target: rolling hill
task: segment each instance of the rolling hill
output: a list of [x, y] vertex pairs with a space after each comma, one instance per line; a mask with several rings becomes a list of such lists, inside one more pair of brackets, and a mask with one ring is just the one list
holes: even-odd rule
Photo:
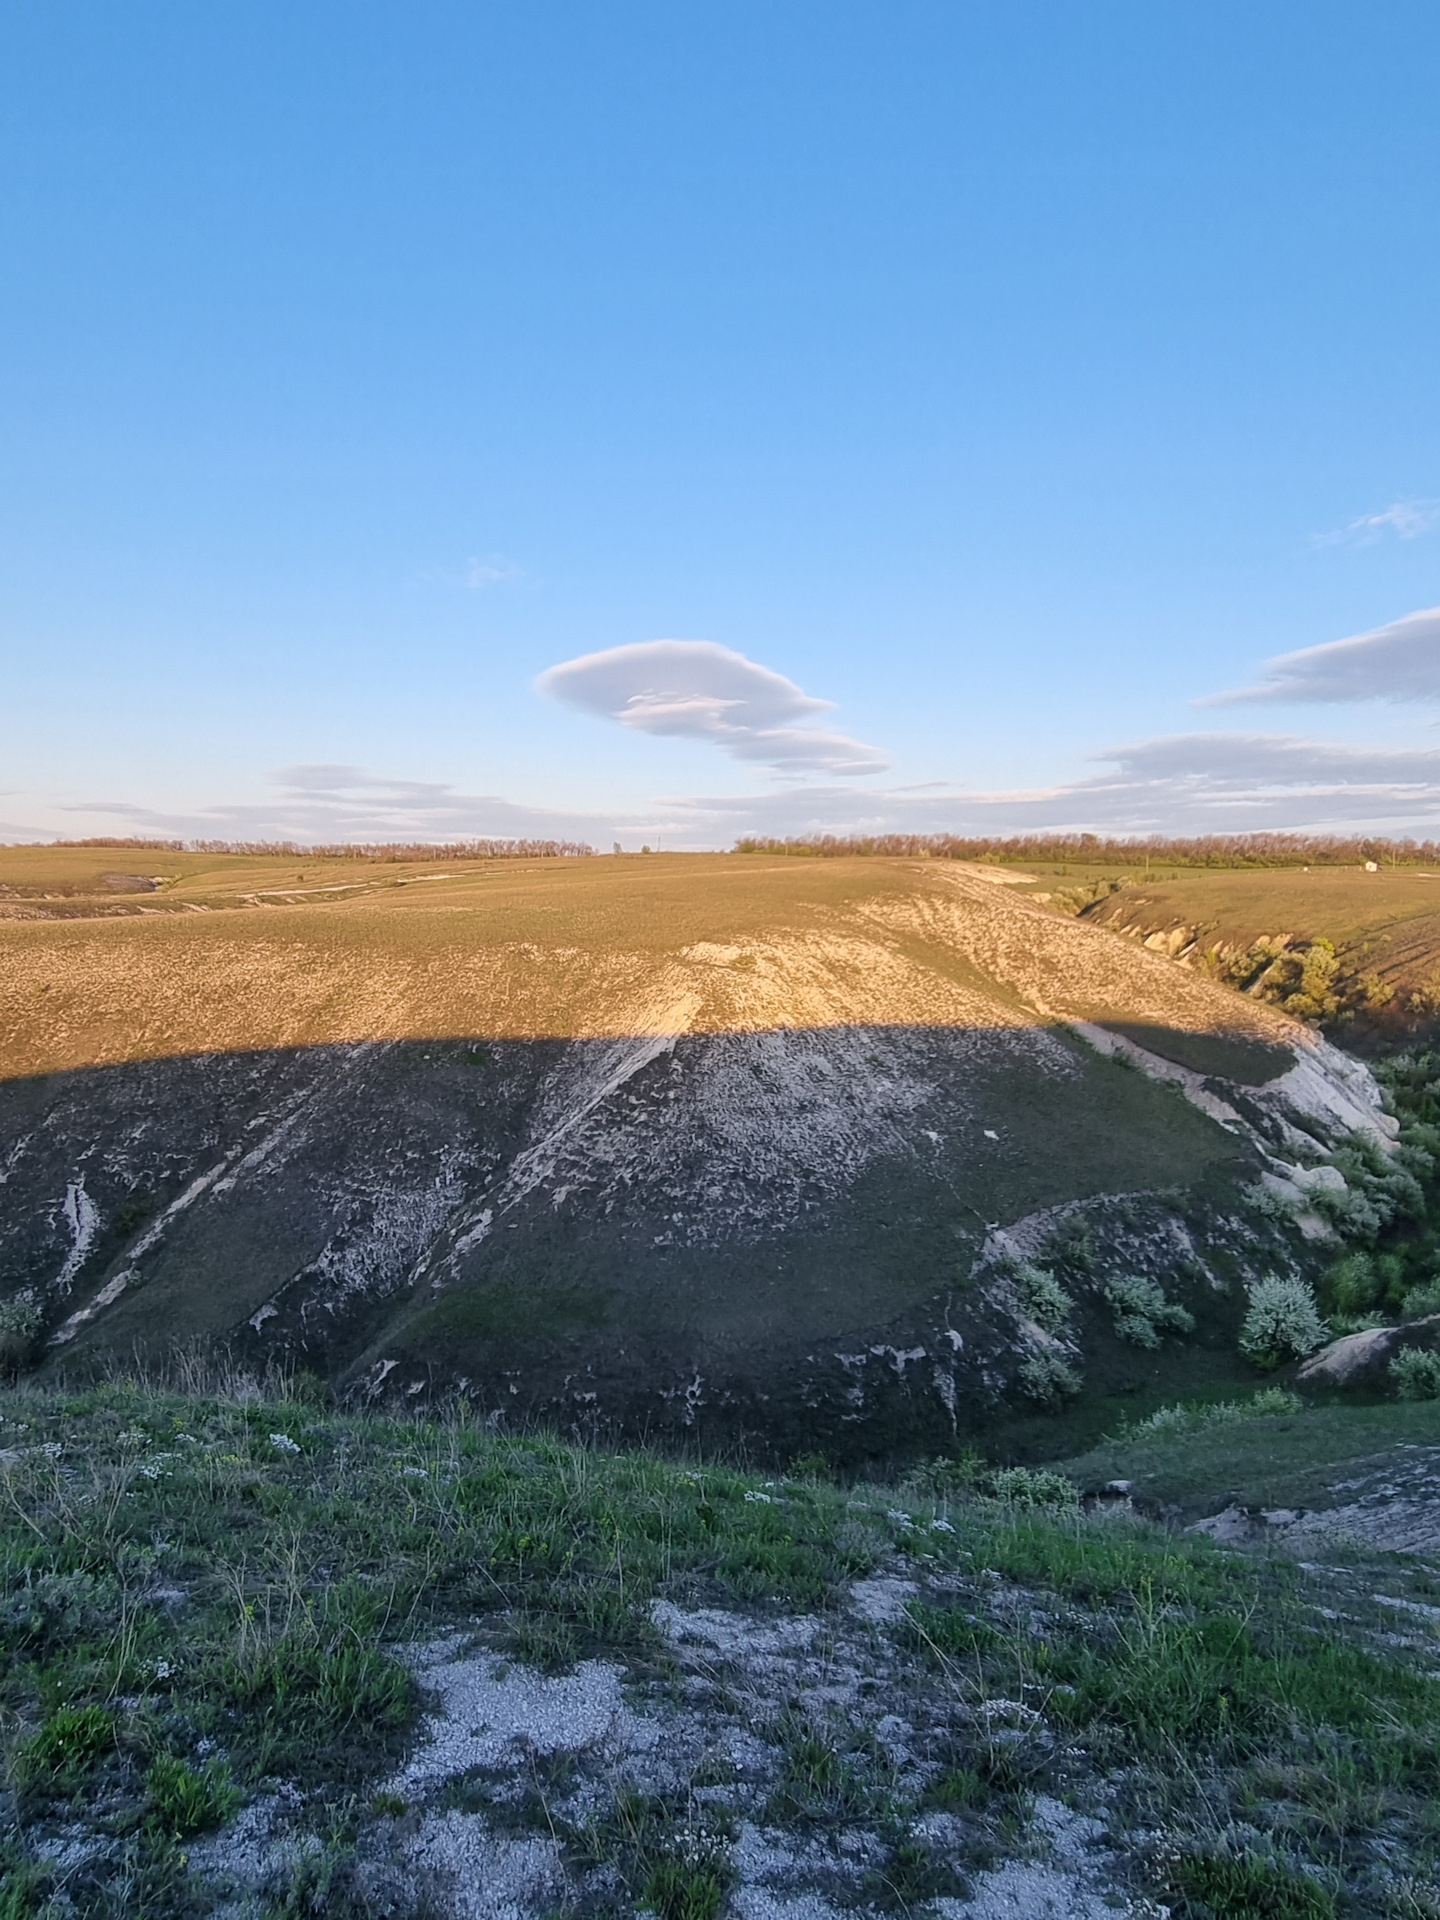
[[[1017, 1450], [1041, 1444], [1073, 1377], [1086, 1376], [1088, 1410], [1232, 1377], [1245, 1274], [1302, 1269], [1321, 1222], [1268, 1197], [1346, 1133], [1394, 1134], [1369, 1074], [1302, 1025], [1126, 939], [1030, 899], [1022, 877], [945, 861], [695, 857], [332, 864], [291, 856], [129, 854], [70, 850], [6, 850], [19, 912], [0, 923], [0, 1295], [38, 1308], [37, 1364], [72, 1374], [116, 1351], [197, 1341], [316, 1370], [352, 1396], [418, 1401], [463, 1391], [497, 1420], [525, 1419], [859, 1459], [1004, 1430]], [[1103, 1285], [1120, 1271], [1155, 1276], [1198, 1322], [1194, 1339], [1141, 1353], [1117, 1340]], [[1076, 1318], [1049, 1328], [1025, 1292], [1024, 1261], [1067, 1259]]]

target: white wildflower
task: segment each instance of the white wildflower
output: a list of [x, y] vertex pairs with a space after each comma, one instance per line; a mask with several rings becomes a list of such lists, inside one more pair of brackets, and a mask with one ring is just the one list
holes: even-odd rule
[[744, 1497], [746, 1503], [755, 1504], [774, 1504], [772, 1497], [766, 1493], [753, 1490], [746, 1490]]
[[271, 1446], [278, 1452], [295, 1455], [301, 1454], [301, 1447], [287, 1435], [280, 1433], [270, 1433], [269, 1438]]

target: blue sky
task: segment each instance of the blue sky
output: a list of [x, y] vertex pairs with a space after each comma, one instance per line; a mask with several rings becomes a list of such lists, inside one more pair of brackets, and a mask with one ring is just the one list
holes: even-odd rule
[[[707, 846], [752, 829], [1440, 827], [1440, 618], [1396, 626], [1440, 604], [1440, 15], [1431, 4], [931, 4], [923, 0], [670, 4], [90, 4], [14, 0], [0, 29], [0, 833], [340, 837], [553, 831]], [[1346, 668], [1266, 669], [1276, 657], [1368, 634]]]

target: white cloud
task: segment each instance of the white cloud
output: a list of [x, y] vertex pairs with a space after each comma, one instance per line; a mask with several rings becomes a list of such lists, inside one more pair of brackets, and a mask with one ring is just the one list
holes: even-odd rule
[[[86, 817], [68, 831], [187, 838], [315, 842], [438, 841], [480, 837], [578, 839], [606, 849], [615, 839], [634, 850], [646, 841], [674, 850], [725, 847], [742, 835], [933, 833], [992, 835], [1053, 831], [1186, 834], [1272, 830], [1437, 834], [1440, 830], [1440, 750], [1376, 749], [1262, 733], [1196, 733], [1143, 740], [1093, 756], [1105, 769], [1073, 782], [1028, 791], [963, 793], [831, 783], [742, 796], [663, 798], [642, 813], [545, 809], [459, 790], [448, 784], [387, 778], [355, 767], [306, 764], [277, 774], [273, 799], [257, 804], [208, 806], [188, 813], [165, 813], [117, 801], [47, 809]], [[54, 829], [12, 828], [15, 838], [49, 838]]]
[[1379, 748], [1316, 741], [1292, 735], [1208, 732], [1155, 738], [1094, 756], [1118, 764], [1123, 778], [1204, 781], [1228, 787], [1234, 784], [1291, 787], [1298, 785], [1428, 785], [1440, 780], [1440, 750]]
[[738, 835], [929, 833], [988, 835], [1059, 832], [1202, 834], [1274, 830], [1434, 834], [1440, 827], [1440, 752], [1358, 748], [1283, 735], [1201, 733], [1145, 740], [1093, 756], [1114, 770], [1037, 791], [930, 795], [903, 788], [877, 792], [839, 785], [776, 795], [672, 803], [690, 825], [675, 834], [675, 843], [723, 845]]
[[765, 764], [784, 772], [818, 771], [855, 774], [881, 770], [888, 763], [877, 749], [836, 733], [786, 723], [832, 709], [833, 703], [808, 696], [788, 679], [723, 646], [707, 641], [660, 640], [623, 646], [563, 662], [540, 675], [535, 686], [542, 693], [643, 733], [708, 739], [738, 759]]
[[209, 805], [182, 812], [161, 811], [120, 801], [89, 800], [51, 809], [86, 817], [84, 826], [69, 832], [121, 831], [139, 836], [248, 841], [293, 841], [304, 844], [369, 841], [434, 842], [472, 838], [556, 839], [592, 840], [609, 825], [609, 816], [528, 806], [496, 796], [466, 794], [447, 783], [393, 779], [353, 766], [319, 763], [280, 768], [272, 778], [274, 797], [260, 802]]
[[1440, 607], [1414, 613], [1370, 632], [1283, 655], [1267, 663], [1266, 677], [1256, 686], [1213, 696], [1196, 703], [1205, 706], [1266, 702], [1440, 701]]
[[1440, 526], [1440, 501], [1428, 499], [1396, 502], [1383, 511], [1359, 517], [1342, 528], [1315, 537], [1316, 545], [1356, 544], [1371, 545], [1390, 531], [1403, 540], [1416, 538]]
[[523, 570], [515, 563], [497, 555], [492, 555], [484, 558], [471, 557], [467, 564], [466, 583], [471, 589], [482, 590], [491, 586], [522, 577]]

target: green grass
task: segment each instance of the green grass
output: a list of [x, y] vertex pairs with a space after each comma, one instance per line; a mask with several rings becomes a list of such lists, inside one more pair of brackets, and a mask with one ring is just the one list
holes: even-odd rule
[[242, 1797], [231, 1778], [228, 1767], [211, 1759], [197, 1768], [171, 1754], [159, 1754], [147, 1770], [144, 1781], [152, 1821], [176, 1842], [221, 1824], [238, 1810]]
[[1051, 1711], [1062, 1724], [1122, 1729], [1138, 1750], [1223, 1748], [1241, 1757], [1270, 1750], [1283, 1741], [1294, 1756], [1348, 1744], [1372, 1779], [1431, 1790], [1436, 1778], [1435, 1734], [1440, 1730], [1440, 1686], [1427, 1677], [1358, 1649], [1301, 1636], [1297, 1649], [1290, 1630], [1299, 1622], [1279, 1615], [1279, 1632], [1237, 1613], [1205, 1613], [1176, 1620], [1149, 1606], [1117, 1626], [1108, 1645], [1090, 1638], [1046, 1646], [1036, 1664], [1066, 1687], [1052, 1699]]
[[[657, 1646], [647, 1607], [660, 1590], [713, 1603], [791, 1609], [821, 1605], [891, 1550], [894, 1528], [880, 1508], [824, 1481], [766, 1494], [753, 1477], [724, 1467], [692, 1468], [642, 1453], [602, 1455], [543, 1436], [505, 1440], [469, 1422], [417, 1423], [330, 1414], [304, 1399], [187, 1398], [114, 1384], [75, 1394], [15, 1390], [0, 1397], [0, 1441], [13, 1456], [0, 1491], [0, 1748], [25, 1826], [71, 1816], [110, 1824], [131, 1836], [95, 1903], [143, 1900], [156, 1915], [185, 1911], [178, 1841], [222, 1822], [268, 1778], [297, 1780], [317, 1808], [346, 1805], [394, 1764], [417, 1724], [418, 1692], [393, 1646], [458, 1625], [499, 1650], [559, 1672], [590, 1653], [649, 1661]], [[681, 1920], [704, 1920], [715, 1863], [687, 1882], [674, 1858], [654, 1856], [633, 1889]], [[325, 1868], [306, 1866], [279, 1911], [322, 1912], [343, 1878], [344, 1848]], [[184, 1597], [176, 1606], [144, 1601], [156, 1588]]]
[[868, 1777], [869, 1769], [849, 1750], [843, 1727], [816, 1722], [793, 1710], [786, 1714], [775, 1729], [783, 1745], [784, 1759], [780, 1780], [772, 1796], [769, 1811], [771, 1819], [784, 1824], [827, 1822], [852, 1824], [871, 1812], [876, 1793]]
[[[910, 1604], [898, 1638], [977, 1718], [980, 1731], [950, 1757], [928, 1786], [926, 1803], [995, 1832], [1006, 1796], [1068, 1792], [1079, 1774], [1111, 1780], [1111, 1833], [1133, 1832], [1142, 1859], [1159, 1831], [1175, 1836], [1153, 1867], [1155, 1890], [1193, 1920], [1209, 1916], [1328, 1915], [1338, 1911], [1333, 1895], [1378, 1843], [1432, 1875], [1436, 1865], [1434, 1799], [1440, 1780], [1440, 1685], [1411, 1654], [1392, 1650], [1390, 1626], [1350, 1568], [1343, 1617], [1296, 1564], [1215, 1551], [1199, 1540], [1177, 1543], [1131, 1522], [1098, 1525], [1073, 1516], [980, 1512], [954, 1514], [974, 1574]], [[1259, 1827], [1276, 1835], [1274, 1855], [1234, 1849], [1234, 1834]], [[1011, 1732], [985, 1734], [984, 1712], [997, 1701], [1022, 1718]], [[1396, 1593], [1405, 1575], [1387, 1565], [1384, 1591]], [[1362, 1902], [1355, 1912], [1390, 1912]]]
[[[902, 1491], [809, 1478], [766, 1483], [729, 1467], [580, 1449], [543, 1434], [505, 1439], [464, 1420], [407, 1422], [338, 1414], [292, 1398], [257, 1404], [107, 1386], [73, 1395], [15, 1391], [0, 1398], [9, 1466], [0, 1501], [0, 1743], [23, 1830], [87, 1821], [110, 1847], [85, 1883], [80, 1911], [178, 1920], [198, 1910], [183, 1848], [277, 1778], [299, 1781], [322, 1844], [274, 1897], [273, 1914], [359, 1914], [353, 1824], [408, 1811], [376, 1790], [412, 1737], [420, 1701], [395, 1647], [457, 1626], [494, 1650], [556, 1673], [600, 1653], [663, 1685], [667, 1656], [648, 1619], [653, 1598], [762, 1612], [828, 1609], [853, 1580], [904, 1555], [918, 1592], [894, 1633], [900, 1670], [956, 1703], [952, 1730], [915, 1775], [840, 1711], [779, 1698], [757, 1728], [776, 1756], [765, 1818], [816, 1837], [869, 1828], [878, 1842], [864, 1898], [878, 1908], [914, 1912], [1019, 1845], [1035, 1794], [1070, 1795], [1103, 1778], [1114, 1843], [1136, 1834], [1136, 1873], [1181, 1914], [1323, 1916], [1374, 1845], [1421, 1879], [1440, 1867], [1440, 1682], [1393, 1640], [1396, 1621], [1357, 1588], [1337, 1605], [1329, 1571], [1239, 1553], [1058, 1503], [1045, 1477], [993, 1471], [973, 1460], [928, 1470]], [[542, 1794], [523, 1805], [578, 1860], [609, 1863], [630, 1905], [670, 1920], [716, 1920], [731, 1882], [732, 1814], [718, 1801], [646, 1797], [622, 1788], [604, 1814], [568, 1828]], [[1204, 1447], [1270, 1450], [1293, 1434], [1296, 1463], [1317, 1474], [1324, 1447], [1375, 1449], [1436, 1410], [1398, 1405], [1242, 1421], [1129, 1443], [1132, 1455], [1185, 1445], [1194, 1475], [1215, 1463]], [[16, 1915], [47, 1913], [56, 1882], [35, 1855], [12, 1847], [4, 1895]], [[958, 1824], [943, 1875], [917, 1822], [939, 1811]], [[494, 1782], [455, 1786], [464, 1810], [492, 1807]], [[1145, 1852], [1155, 1833], [1179, 1837], [1181, 1865]], [[1233, 1841], [1241, 1828], [1277, 1836], [1261, 1853]], [[1007, 1731], [987, 1718], [994, 1702], [1023, 1717]], [[1386, 1566], [1384, 1593], [1405, 1592], [1403, 1569]]]
[[728, 1856], [729, 1822], [686, 1802], [642, 1795], [631, 1789], [621, 1789], [605, 1815], [591, 1821], [582, 1833], [569, 1836], [573, 1847], [593, 1862], [613, 1864], [637, 1911], [655, 1914], [659, 1920], [715, 1920], [734, 1874]]
[[457, 1288], [442, 1295], [435, 1305], [409, 1324], [407, 1331], [413, 1340], [422, 1331], [432, 1339], [518, 1337], [530, 1340], [556, 1330], [596, 1330], [610, 1318], [611, 1303], [603, 1292], [578, 1287], [522, 1288], [499, 1284]]
[[1172, 1433], [1122, 1432], [1064, 1463], [1066, 1470], [1082, 1487], [1097, 1488], [1114, 1479], [1130, 1480], [1138, 1499], [1165, 1505], [1192, 1519], [1232, 1500], [1254, 1508], [1311, 1507], [1332, 1504], [1334, 1483], [1400, 1445], [1440, 1445], [1440, 1403], [1391, 1401], [1365, 1405], [1338, 1402], [1311, 1406], [1298, 1413], [1254, 1420], [1189, 1425]]
[[59, 1707], [44, 1720], [37, 1731], [17, 1744], [13, 1754], [13, 1774], [22, 1790], [59, 1798], [78, 1789], [107, 1753], [115, 1749], [117, 1728], [113, 1714], [101, 1706]]
[[1180, 1903], [1175, 1910], [1181, 1920], [1261, 1920], [1329, 1920], [1337, 1912], [1333, 1896], [1315, 1882], [1274, 1863], [1244, 1855], [1199, 1855], [1177, 1862], [1166, 1890]]

